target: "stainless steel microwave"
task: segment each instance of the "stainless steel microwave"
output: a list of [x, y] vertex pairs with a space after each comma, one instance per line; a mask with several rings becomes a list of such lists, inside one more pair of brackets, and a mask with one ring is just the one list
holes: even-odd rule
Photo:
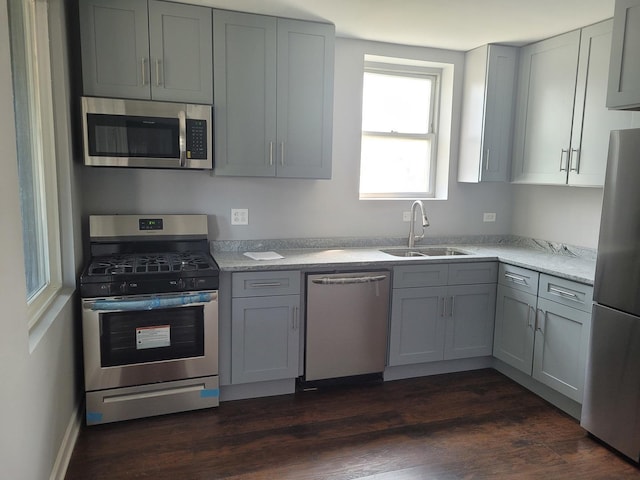
[[85, 165], [98, 166], [189, 169], [211, 169], [213, 164], [212, 131], [212, 106], [179, 103], [88, 97], [82, 97], [82, 116]]

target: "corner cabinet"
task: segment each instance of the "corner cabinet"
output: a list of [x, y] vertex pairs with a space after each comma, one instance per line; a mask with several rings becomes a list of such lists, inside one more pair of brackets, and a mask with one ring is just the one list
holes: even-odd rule
[[215, 174], [233, 176], [259, 176], [301, 178], [331, 178], [334, 53], [334, 25], [285, 19], [237, 12], [213, 10], [214, 56], [215, 144]]
[[610, 130], [632, 127], [631, 113], [608, 111], [605, 105], [612, 26], [612, 20], [600, 23], [527, 46], [521, 50], [520, 59], [513, 156], [512, 179], [514, 183], [602, 186], [604, 182]]
[[212, 65], [212, 24], [210, 8], [153, 0], [80, 0], [79, 7], [84, 95], [92, 96], [143, 99], [209, 104], [213, 102]]
[[285, 271], [281, 272], [246, 272], [232, 274], [231, 353], [231, 384], [238, 384], [273, 380], [294, 378], [298, 376], [299, 369], [300, 315], [300, 271]]
[[592, 287], [514, 266], [501, 264], [499, 273], [494, 340], [494, 356], [580, 404], [583, 396], [591, 316]]
[[389, 365], [394, 366], [491, 355], [492, 348], [497, 266], [495, 262], [463, 262], [448, 264], [402, 266], [394, 267], [389, 354]]
[[640, 0], [616, 0], [614, 13], [613, 36], [611, 46], [611, 57], [608, 81], [607, 107], [614, 109], [640, 109]]
[[465, 56], [465, 68], [463, 90], [463, 106], [460, 142], [460, 156], [458, 171], [458, 181], [472, 183], [491, 181], [508, 181], [511, 156], [512, 134], [517, 58], [518, 49], [514, 47], [495, 45], [486, 45], [467, 52]]

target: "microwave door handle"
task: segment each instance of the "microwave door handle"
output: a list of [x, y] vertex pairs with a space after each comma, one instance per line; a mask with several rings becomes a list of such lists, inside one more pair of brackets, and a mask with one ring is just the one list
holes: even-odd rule
[[179, 167], [186, 167], [187, 147], [186, 143], [186, 111], [183, 110], [179, 112], [179, 148], [180, 162]]

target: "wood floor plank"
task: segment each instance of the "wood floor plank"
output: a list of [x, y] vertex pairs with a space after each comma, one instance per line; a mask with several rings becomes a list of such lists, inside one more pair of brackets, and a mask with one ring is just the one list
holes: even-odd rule
[[259, 479], [332, 480], [447, 480], [497, 478], [522, 479], [640, 479], [640, 469], [590, 438], [577, 422], [494, 370], [476, 371], [366, 385], [223, 403], [219, 408], [82, 428], [65, 479], [123, 479], [185, 480], [198, 479], [255, 480]]

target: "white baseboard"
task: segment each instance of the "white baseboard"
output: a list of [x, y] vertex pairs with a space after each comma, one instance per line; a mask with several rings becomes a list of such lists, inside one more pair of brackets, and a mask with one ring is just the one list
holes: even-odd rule
[[66, 430], [50, 475], [49, 480], [64, 480], [67, 470], [80, 430], [83, 421], [84, 403], [80, 403], [73, 412]]

